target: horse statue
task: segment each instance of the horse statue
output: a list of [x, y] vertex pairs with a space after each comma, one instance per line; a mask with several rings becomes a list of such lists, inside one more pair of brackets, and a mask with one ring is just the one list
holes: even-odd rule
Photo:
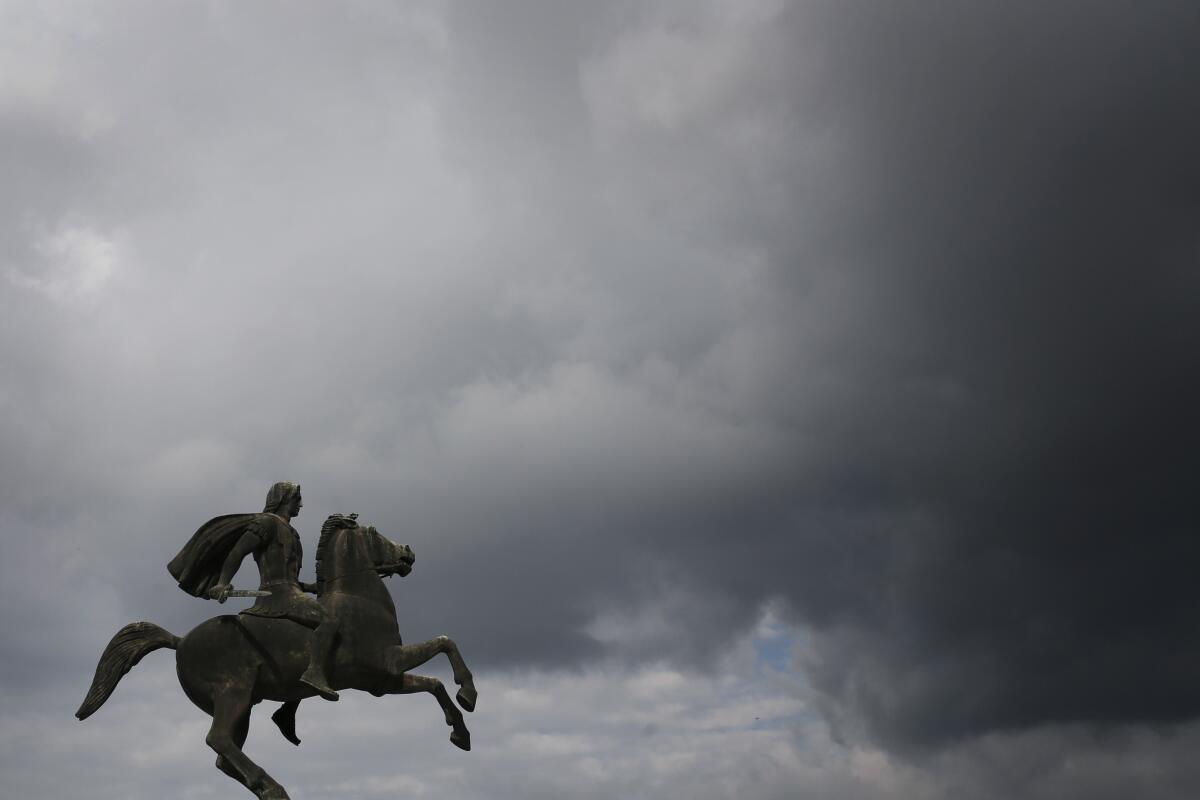
[[[291, 620], [244, 615], [221, 615], [207, 620], [181, 638], [152, 623], [141, 621], [124, 626], [103, 651], [91, 687], [76, 716], [85, 720], [107, 700], [122, 677], [148, 653], [164, 647], [175, 650], [178, 678], [186, 696], [213, 719], [205, 742], [217, 753], [216, 766], [263, 800], [289, 800], [286, 790], [242, 751], [248, 733], [251, 708], [264, 699], [284, 703], [272, 717], [287, 739], [297, 745], [293, 716], [300, 701], [317, 693], [300, 679], [309, 661], [310, 631]], [[471, 675], [454, 642], [446, 635], [408, 646], [401, 642], [394, 603], [382, 579], [393, 574], [408, 575], [415, 559], [412, 550], [380, 535], [373, 527], [357, 524], [356, 515], [331, 515], [323, 526], [317, 550], [318, 601], [342, 621], [330, 675], [334, 689], [359, 689], [375, 695], [428, 692], [436, 698], [451, 729], [450, 741], [463, 750], [470, 750], [470, 735], [461, 713], [439, 679], [408, 673], [441, 652], [448, 657], [458, 689], [456, 699], [463, 709], [473, 712], [477, 695]]]

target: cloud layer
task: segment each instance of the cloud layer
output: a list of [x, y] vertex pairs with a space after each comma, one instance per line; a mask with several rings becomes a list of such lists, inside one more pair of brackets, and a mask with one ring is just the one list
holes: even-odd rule
[[[497, 717], [479, 716], [478, 742], [494, 736], [488, 768], [431, 754], [428, 771], [365, 769], [355, 785], [327, 783], [313, 765], [307, 797], [420, 793], [441, 779], [463, 796], [588, 796], [589, 792], [738, 796], [980, 797], [1191, 796], [1185, 753], [1199, 708], [1192, 566], [1198, 562], [1187, 475], [1196, 474], [1197, 326], [1200, 103], [1193, 88], [1200, 34], [1185, 3], [1011, 3], [995, 8], [768, 2], [388, 5], [0, 6], [0, 518], [5, 534], [0, 576], [4, 703], [49, 740], [59, 729], [30, 699], [81, 694], [100, 648], [123, 622], [147, 617], [181, 634], [213, 610], [176, 590], [163, 565], [207, 517], [257, 509], [273, 480], [299, 480], [307, 501], [298, 525], [310, 549], [325, 513], [354, 511], [418, 553], [414, 574], [393, 584], [405, 640], [452, 634], [479, 675], [502, 675]], [[109, 759], [160, 779], [203, 742], [202, 724], [178, 707], [179, 750]], [[113, 697], [132, 728], [175, 691], [152, 667]], [[629, 746], [637, 709], [651, 702], [692, 714]], [[797, 642], [780, 664], [751, 645], [765, 615]], [[18, 764], [6, 769], [34, 796], [73, 791]], [[364, 702], [362, 717], [313, 708], [330, 726], [376, 725]], [[477, 782], [504, 758], [516, 765], [500, 787]], [[568, 701], [521, 710], [534, 685]], [[701, 722], [751, 710], [770, 725]], [[569, 763], [560, 785], [523, 769]], [[589, 716], [603, 708], [631, 715], [608, 728]], [[1149, 763], [1171, 778], [1150, 788], [1138, 781]], [[435, 714], [394, 740], [427, 738]], [[194, 784], [228, 789], [206, 765]], [[750, 681], [752, 698], [726, 692], [730, 682]], [[104, 734], [83, 732], [78, 747], [101, 747]], [[153, 795], [129, 782], [110, 796]]]

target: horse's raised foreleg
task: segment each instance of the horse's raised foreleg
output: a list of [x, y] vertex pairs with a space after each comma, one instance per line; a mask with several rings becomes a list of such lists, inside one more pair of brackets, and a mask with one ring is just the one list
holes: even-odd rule
[[407, 694], [419, 692], [427, 692], [433, 694], [444, 712], [446, 723], [452, 727], [450, 741], [458, 747], [466, 751], [471, 750], [470, 733], [465, 724], [463, 716], [450, 697], [442, 682], [436, 678], [405, 673], [393, 675], [393, 682], [389, 689], [393, 694]]
[[472, 675], [465, 663], [456, 644], [449, 637], [442, 635], [420, 643], [395, 646], [389, 649], [387, 666], [392, 674], [401, 673], [425, 663], [436, 655], [442, 653], [446, 654], [451, 664], [455, 682], [460, 688], [456, 697], [462, 708], [470, 712], [474, 710], [477, 698], [477, 693], [473, 683]]
[[205, 742], [218, 754], [217, 767], [223, 772], [233, 777], [249, 789], [261, 800], [289, 800], [286, 791], [240, 749], [247, 731], [251, 704], [249, 690], [232, 687], [213, 696], [213, 721]]

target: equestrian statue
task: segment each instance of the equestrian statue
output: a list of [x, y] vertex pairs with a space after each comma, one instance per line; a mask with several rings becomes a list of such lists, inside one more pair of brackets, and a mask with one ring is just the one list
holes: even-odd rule
[[[148, 653], [164, 647], [175, 650], [178, 677], [186, 697], [213, 718], [206, 742], [217, 753], [216, 766], [263, 800], [288, 800], [286, 790], [243, 752], [252, 707], [265, 699], [282, 703], [271, 717], [287, 740], [298, 746], [294, 716], [302, 699], [317, 696], [336, 702], [339, 690], [358, 689], [376, 695], [428, 692], [436, 698], [451, 729], [450, 742], [470, 751], [470, 735], [462, 715], [440, 680], [408, 672], [443, 652], [448, 657], [458, 689], [456, 700], [465, 711], [474, 711], [477, 695], [471, 675], [454, 642], [445, 635], [407, 646], [401, 641], [394, 604], [382, 578], [410, 573], [414, 559], [412, 549], [383, 537], [374, 527], [359, 525], [356, 514], [330, 516], [323, 524], [316, 553], [316, 583], [299, 581], [302, 552], [300, 537], [290, 523], [303, 506], [300, 486], [282, 481], [269, 489], [263, 513], [223, 515], [203, 524], [167, 568], [185, 592], [224, 603], [228, 597], [255, 597], [256, 604], [238, 614], [212, 617], [181, 638], [150, 622], [134, 622], [122, 628], [103, 651], [90, 690], [75, 716], [85, 720], [107, 700], [122, 677]], [[261, 577], [258, 590], [234, 590], [231, 581], [246, 556], [253, 555]]]

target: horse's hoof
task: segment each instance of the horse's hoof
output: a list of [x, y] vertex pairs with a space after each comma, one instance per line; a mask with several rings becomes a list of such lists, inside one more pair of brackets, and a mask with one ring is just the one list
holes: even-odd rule
[[474, 712], [477, 699], [477, 691], [472, 687], [465, 686], [460, 688], [456, 695], [456, 699], [459, 705], [465, 710], [469, 712]]
[[465, 728], [462, 731], [456, 730], [449, 737], [451, 742], [462, 750], [467, 751], [471, 751], [470, 734]]

